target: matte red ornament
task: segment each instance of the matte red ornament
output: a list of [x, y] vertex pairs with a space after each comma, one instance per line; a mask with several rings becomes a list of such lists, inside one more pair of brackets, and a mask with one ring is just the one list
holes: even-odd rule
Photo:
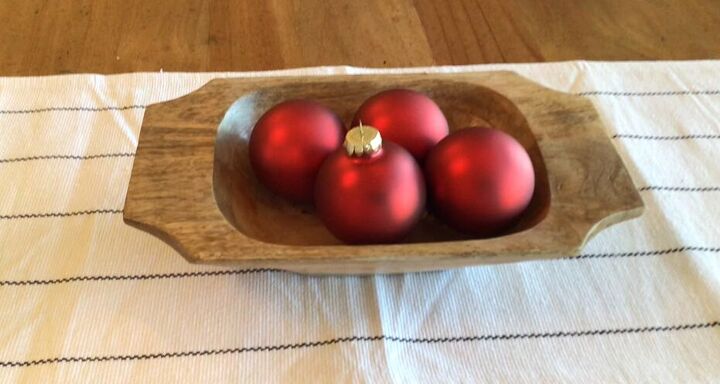
[[293, 202], [312, 203], [313, 193], [316, 175], [325, 158], [342, 145], [344, 134], [344, 128], [338, 116], [328, 108], [316, 102], [305, 100], [293, 100], [278, 104], [266, 112], [257, 122], [251, 134], [249, 142], [249, 153], [252, 169], [260, 181], [273, 192]]
[[373, 244], [399, 242], [416, 225], [424, 210], [426, 192], [422, 172], [412, 155], [401, 147], [390, 142], [382, 143], [379, 132], [371, 127], [364, 126], [361, 133], [357, 127], [349, 131], [345, 143], [345, 148], [336, 151], [325, 160], [318, 174], [315, 190], [315, 204], [317, 213], [332, 234], [344, 242], [354, 244]]
[[385, 141], [391, 141], [405, 148], [422, 164], [431, 148], [448, 134], [448, 122], [438, 105], [430, 98], [422, 93], [406, 89], [391, 89], [379, 93], [366, 100], [360, 107], [354, 117], [352, 127], [357, 126], [361, 123], [375, 127], [379, 130]]
[[462, 232], [482, 237], [494, 235], [510, 226], [528, 206], [534, 193], [535, 177], [532, 162], [522, 145], [509, 135], [501, 131], [488, 128], [466, 128], [453, 133], [441, 141], [430, 153], [425, 164], [425, 174], [428, 185], [428, 192], [434, 212], [450, 226]]

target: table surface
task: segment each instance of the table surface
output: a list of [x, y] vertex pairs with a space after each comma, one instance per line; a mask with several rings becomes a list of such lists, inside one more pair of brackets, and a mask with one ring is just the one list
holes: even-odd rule
[[455, 0], [442, 3], [431, 0], [335, 0], [242, 0], [124, 0], [29, 0], [20, 2], [0, 2], [0, 76], [93, 72], [110, 73], [142, 71], [245, 71], [327, 65], [391, 67], [575, 60], [720, 59], [720, 0], [669, 0], [651, 1], [601, 0], [578, 3], [566, 0], [489, 0], [485, 1]]
[[[278, 271], [237, 266], [212, 267], [187, 263], [173, 248], [149, 234], [123, 224], [122, 212], [146, 106], [185, 95], [219, 75], [211, 73], [152, 73], [102, 77], [86, 75], [33, 78], [0, 77], [0, 363], [0, 383], [32, 383], [279, 382], [441, 382], [579, 383], [612, 382], [687, 383], [718, 382], [720, 371], [720, 251], [717, 222], [720, 215], [720, 127], [717, 123], [720, 114], [719, 61], [618, 63], [574, 62], [496, 65], [561, 92], [586, 95], [592, 102], [647, 206], [643, 216], [602, 230], [576, 256], [544, 261], [474, 267], [431, 273], [384, 276], [308, 278]], [[327, 67], [287, 72], [295, 76], [370, 72], [361, 68]], [[425, 72], [481, 71], [486, 65], [463, 68], [424, 67]], [[572, 155], [567, 166], [583, 166]], [[602, 173], [600, 179], [614, 178], [614, 174]]]

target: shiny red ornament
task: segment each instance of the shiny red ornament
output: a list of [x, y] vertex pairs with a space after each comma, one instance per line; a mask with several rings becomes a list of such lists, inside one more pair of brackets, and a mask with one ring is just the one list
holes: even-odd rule
[[430, 153], [425, 164], [425, 174], [428, 185], [428, 192], [434, 212], [450, 226], [462, 232], [482, 237], [495, 235], [512, 224], [527, 207], [534, 193], [535, 177], [532, 162], [527, 152], [513, 137], [501, 131], [488, 128], [466, 128], [453, 133], [440, 142]]
[[[422, 172], [411, 154], [401, 147], [390, 142], [384, 142], [375, 153], [350, 155], [345, 148], [338, 150], [326, 159], [318, 174], [315, 190], [315, 207], [318, 215], [332, 234], [344, 242], [354, 244], [367, 244], [390, 243], [400, 241], [416, 225], [424, 210], [426, 192]], [[372, 149], [372, 145], [368, 144], [364, 149]], [[347, 133], [352, 134], [357, 128]]]
[[405, 148], [422, 164], [429, 151], [442, 139], [448, 135], [448, 122], [438, 105], [430, 98], [422, 93], [406, 89], [391, 89], [379, 93], [366, 100], [360, 107], [354, 116], [352, 126], [363, 124], [373, 126], [379, 130], [384, 140], [393, 142]]
[[345, 131], [340, 119], [333, 111], [318, 103], [306, 100], [293, 100], [278, 104], [266, 112], [257, 122], [251, 134], [249, 142], [249, 155], [252, 168], [258, 179], [271, 191], [293, 202], [312, 203], [316, 175], [325, 158], [342, 145]]

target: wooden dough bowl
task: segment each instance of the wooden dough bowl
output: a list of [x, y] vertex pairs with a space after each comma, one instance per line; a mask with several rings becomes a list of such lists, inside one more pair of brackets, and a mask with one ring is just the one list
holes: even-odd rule
[[[149, 106], [146, 110], [124, 209], [124, 222], [157, 235], [191, 262], [274, 268], [307, 273], [387, 273], [433, 270], [473, 265], [573, 256], [587, 240], [607, 226], [641, 215], [643, 202], [590, 101], [582, 97], [552, 91], [509, 71], [457, 74], [368, 75], [216, 79], [196, 91], [178, 99]], [[316, 100], [332, 108], [348, 124], [355, 110], [368, 97], [381, 90], [400, 87], [418, 90], [431, 96], [443, 110], [453, 130], [469, 126], [492, 126], [513, 135], [528, 151], [534, 164], [537, 182], [532, 202], [516, 225], [501, 236], [489, 239], [472, 239], [457, 233], [427, 214], [407, 240], [399, 244], [353, 246], [340, 244], [323, 226], [310, 207], [293, 205], [271, 194], [256, 179], [249, 165], [247, 142], [255, 122], [270, 107], [284, 100], [303, 98]]]

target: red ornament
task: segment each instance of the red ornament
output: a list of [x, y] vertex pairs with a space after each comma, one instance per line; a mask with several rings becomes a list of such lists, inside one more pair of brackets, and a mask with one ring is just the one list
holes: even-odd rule
[[268, 110], [257, 122], [251, 134], [249, 142], [249, 153], [251, 165], [256, 176], [269, 190], [293, 202], [311, 203], [313, 199], [313, 192], [316, 175], [325, 158], [342, 144], [344, 129], [339, 117], [328, 108], [316, 102], [304, 100], [294, 100], [281, 103]]
[[365, 101], [356, 113], [351, 126], [356, 126], [361, 123], [375, 127], [379, 130], [384, 140], [393, 142], [400, 145], [406, 149], [421, 163], [433, 147], [448, 134], [448, 123], [441, 110], [434, 101], [422, 93], [406, 89], [393, 89], [378, 93]]
[[425, 198], [425, 186], [421, 170], [412, 156], [401, 147], [390, 142], [382, 143], [379, 132], [372, 127], [365, 126], [348, 131], [344, 148], [338, 150], [326, 159], [318, 174], [315, 190], [315, 205], [318, 214], [329, 230], [338, 238], [347, 243], [388, 243], [400, 241], [414, 226], [420, 218], [424, 210]]
[[496, 234], [509, 226], [527, 207], [534, 193], [535, 177], [532, 162], [524, 148], [511, 136], [501, 131], [487, 128], [466, 128], [453, 133], [439, 143], [430, 153], [425, 164], [425, 173], [428, 183], [428, 191], [436, 214], [452, 227], [458, 230], [472, 235], [487, 236]]

